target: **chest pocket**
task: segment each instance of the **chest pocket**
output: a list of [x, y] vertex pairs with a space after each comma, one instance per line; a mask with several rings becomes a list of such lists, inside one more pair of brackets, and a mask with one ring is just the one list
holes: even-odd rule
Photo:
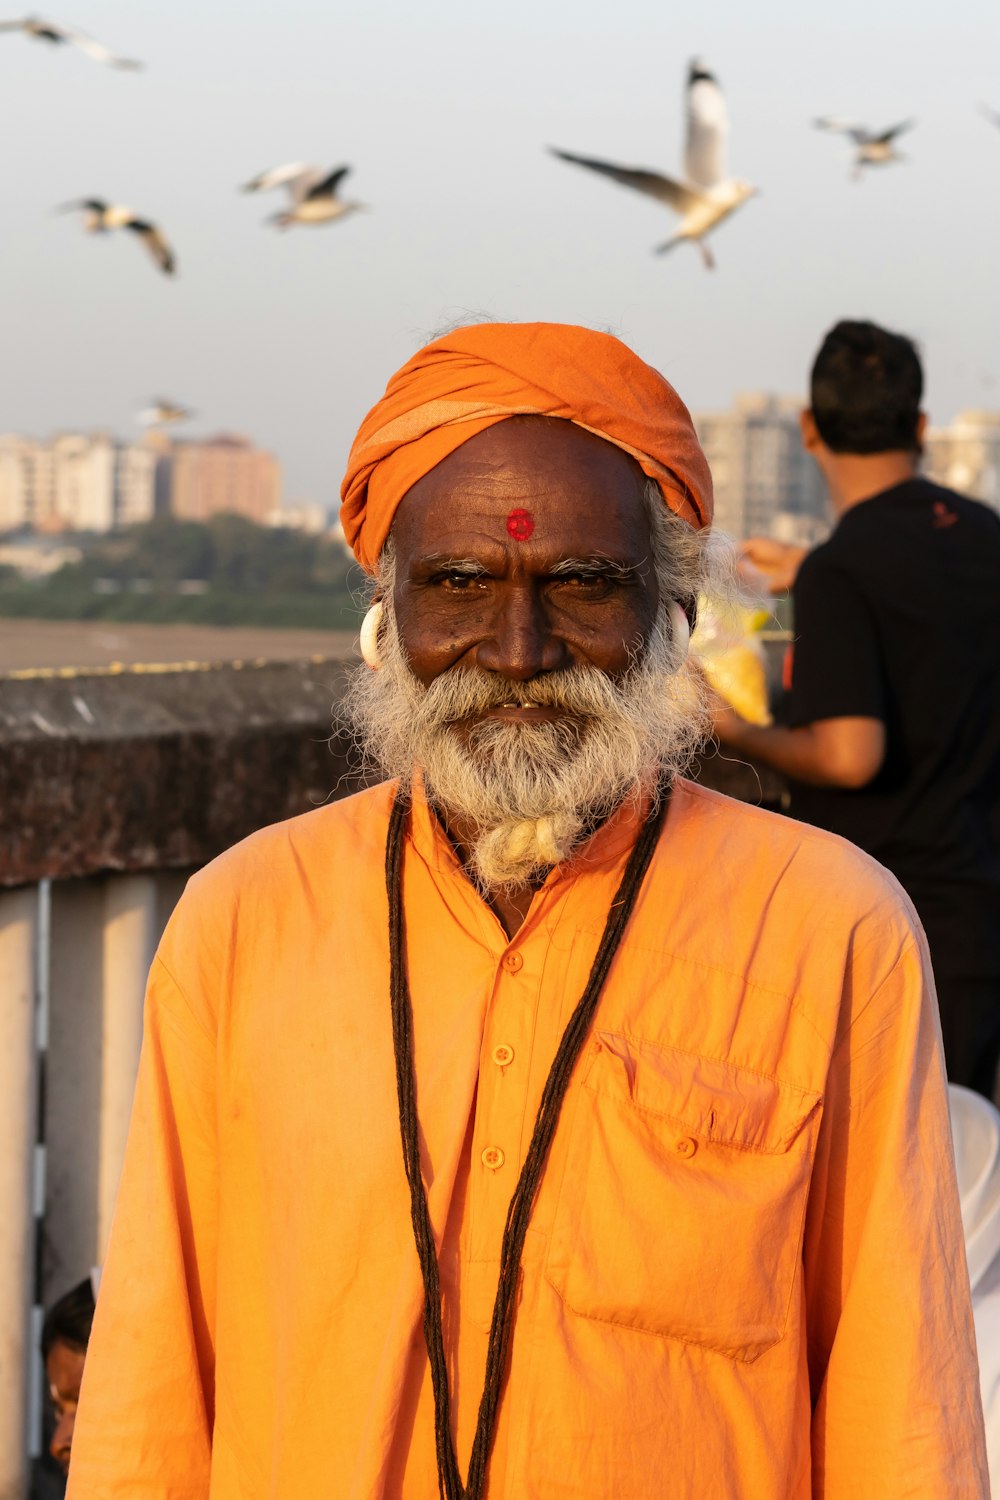
[[822, 1097], [735, 1066], [601, 1031], [592, 1042], [569, 1126], [568, 1150], [546, 1263], [546, 1277], [569, 1308], [582, 1316], [710, 1348], [750, 1363], [783, 1337], [800, 1259], [804, 1217]]

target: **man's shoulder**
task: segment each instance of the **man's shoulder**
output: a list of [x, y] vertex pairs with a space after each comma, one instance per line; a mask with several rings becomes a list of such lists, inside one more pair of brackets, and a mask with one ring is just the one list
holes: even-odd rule
[[[880, 993], [875, 1011], [891, 1027], [899, 1007], [898, 996], [882, 987], [898, 965], [913, 965], [916, 974], [927, 961], [924, 940], [912, 904], [894, 876], [872, 858], [839, 836], [730, 798], [696, 784], [681, 781], [676, 788], [673, 846], [667, 838], [659, 878], [675, 883], [681, 869], [689, 898], [671, 924], [670, 951], [707, 987], [714, 984], [719, 1010], [732, 1018], [752, 1016], [755, 1041], [745, 1043], [765, 1071], [784, 1067], [786, 1018], [796, 1015], [819, 1048], [805, 1072], [819, 1078], [834, 1045]], [[909, 999], [922, 1004], [919, 987]], [[729, 988], [719, 980], [729, 975]]]
[[1000, 517], [991, 507], [919, 476], [855, 505], [842, 516], [828, 537], [808, 552], [798, 570], [792, 591], [796, 604], [847, 588], [876, 606], [897, 586], [908, 592], [914, 587], [914, 577], [923, 578], [938, 568], [937, 540], [947, 532], [949, 547], [963, 558], [981, 560], [1000, 553]]
[[902, 929], [909, 930], [916, 919], [911, 903], [895, 876], [871, 856], [838, 835], [775, 812], [736, 799], [682, 778], [676, 787], [678, 821], [686, 843], [698, 848], [706, 866], [720, 860], [750, 901], [779, 903], [805, 910], [813, 903], [816, 921], [835, 920], [849, 925], [896, 918]]
[[[1000, 514], [990, 505], [984, 502], [938, 486], [934, 486], [947, 507], [961, 518], [962, 523], [975, 528], [977, 540], [985, 539], [988, 544], [1000, 549]], [[948, 525], [946, 517], [942, 517], [944, 524]]]
[[[828, 537], [809, 552], [800, 567], [799, 574], [832, 565], [841, 566], [855, 558], [861, 563], [871, 562], [871, 552], [883, 545], [894, 546], [906, 535], [925, 536], [929, 540], [942, 531], [952, 532], [951, 540], [960, 540], [964, 534], [974, 534], [988, 543], [1000, 546], [1000, 516], [991, 506], [921, 476], [917, 476], [854, 505], [841, 516]], [[955, 526], [956, 520], [961, 520], [964, 526]]]
[[297, 883], [318, 880], [333, 886], [356, 880], [362, 867], [371, 862], [381, 871], [384, 854], [384, 844], [395, 783], [384, 782], [283, 821], [263, 827], [219, 855], [193, 877], [189, 887], [202, 901], [237, 899], [255, 889], [285, 886], [291, 876]]
[[165, 981], [184, 995], [188, 1010], [201, 1019], [203, 1029], [213, 1035], [222, 998], [239, 989], [252, 995], [263, 973], [265, 986], [311, 944], [329, 939], [338, 947], [350, 933], [364, 927], [384, 902], [384, 846], [395, 783], [385, 783], [258, 831], [227, 850], [194, 875], [171, 916], [158, 947], [155, 992], [162, 1005]]

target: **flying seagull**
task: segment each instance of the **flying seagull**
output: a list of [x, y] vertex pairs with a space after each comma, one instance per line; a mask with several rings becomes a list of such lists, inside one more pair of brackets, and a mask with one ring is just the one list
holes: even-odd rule
[[90, 233], [102, 233], [121, 228], [128, 229], [137, 235], [162, 271], [170, 276], [176, 271], [176, 260], [174, 254], [158, 227], [150, 221], [140, 218], [129, 208], [95, 199], [85, 199], [62, 205], [60, 211], [82, 211], [84, 216], [83, 227]]
[[351, 169], [347, 165], [330, 170], [295, 161], [263, 172], [242, 186], [245, 192], [265, 191], [282, 185], [289, 192], [290, 202], [289, 210], [271, 216], [270, 221], [283, 228], [298, 224], [314, 225], [328, 223], [364, 206], [360, 203], [338, 199], [336, 193], [339, 185]]
[[642, 168], [629, 168], [550, 147], [558, 158], [590, 169], [663, 202], [682, 216], [674, 235], [654, 249], [662, 254], [686, 239], [697, 244], [706, 268], [713, 269], [715, 262], [705, 237], [758, 190], [751, 183], [726, 176], [726, 145], [729, 128], [727, 105], [717, 79], [699, 59], [690, 63], [687, 86], [687, 120], [683, 181]]
[[883, 165], [904, 160], [904, 156], [895, 149], [895, 138], [915, 125], [915, 120], [906, 121], [880, 132], [870, 130], [853, 122], [835, 117], [820, 117], [813, 122], [817, 129], [846, 134], [852, 140], [856, 148], [852, 176], [854, 180], [860, 180], [864, 166]]
[[119, 56], [99, 42], [83, 33], [66, 26], [31, 16], [19, 19], [0, 21], [0, 31], [21, 31], [29, 37], [55, 44], [72, 44], [97, 61], [121, 69], [135, 70], [144, 67], [141, 62]]
[[194, 410], [171, 400], [160, 397], [154, 398], [149, 406], [138, 413], [139, 422], [147, 426], [162, 426], [189, 420], [197, 414]]

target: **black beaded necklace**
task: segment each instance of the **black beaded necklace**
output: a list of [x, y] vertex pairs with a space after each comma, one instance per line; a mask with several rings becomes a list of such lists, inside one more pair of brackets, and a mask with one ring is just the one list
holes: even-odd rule
[[657, 843], [669, 796], [669, 786], [659, 788], [629, 859], [613, 901], [583, 995], [568, 1022], [545, 1083], [528, 1150], [509, 1205], [501, 1249], [500, 1271], [489, 1336], [485, 1379], [467, 1479], [463, 1486], [451, 1430], [450, 1395], [443, 1335], [439, 1265], [421, 1170], [412, 1032], [412, 1006], [407, 975], [402, 869], [406, 825], [410, 809], [408, 790], [398, 789], [391, 812], [386, 845], [386, 881], [389, 909], [390, 991], [395, 1066], [404, 1164], [410, 1192], [413, 1232], [424, 1284], [424, 1332], [432, 1376], [439, 1493], [441, 1500], [482, 1500], [512, 1328], [519, 1267], [530, 1215], [569, 1079], [585, 1039], [606, 978], [630, 916]]

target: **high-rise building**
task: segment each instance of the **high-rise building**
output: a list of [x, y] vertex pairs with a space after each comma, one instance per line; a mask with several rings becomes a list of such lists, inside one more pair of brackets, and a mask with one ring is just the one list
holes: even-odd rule
[[45, 532], [70, 531], [107, 531], [118, 525], [127, 525], [148, 519], [153, 515], [155, 456], [143, 447], [117, 444], [107, 434], [60, 434], [46, 443], [15, 435], [0, 436], [0, 532], [24, 528]]
[[715, 494], [715, 526], [738, 538], [781, 531], [790, 538], [808, 543], [820, 540], [829, 529], [825, 489], [816, 465], [802, 447], [799, 426], [800, 399], [757, 393], [743, 393], [728, 411], [693, 414], [696, 428], [712, 471]]
[[112, 529], [114, 522], [114, 478], [115, 456], [112, 440], [105, 434], [61, 434], [52, 442], [55, 515], [65, 530], [104, 532]]
[[128, 526], [151, 520], [155, 512], [156, 454], [141, 444], [117, 447], [115, 457], [114, 482], [114, 525]]
[[0, 436], [0, 534], [28, 525], [34, 445], [30, 441], [14, 435]]
[[169, 457], [169, 511], [178, 518], [200, 521], [224, 512], [237, 514], [260, 524], [266, 523], [281, 506], [281, 476], [279, 463], [273, 454], [257, 449], [245, 437], [225, 434], [199, 441], [181, 441], [171, 444]]
[[950, 426], [929, 429], [925, 436], [923, 468], [929, 478], [1000, 510], [1000, 411], [970, 410], [958, 414]]
[[61, 529], [55, 511], [54, 456], [51, 445], [18, 435], [0, 435], [0, 532], [26, 527], [38, 530]]

